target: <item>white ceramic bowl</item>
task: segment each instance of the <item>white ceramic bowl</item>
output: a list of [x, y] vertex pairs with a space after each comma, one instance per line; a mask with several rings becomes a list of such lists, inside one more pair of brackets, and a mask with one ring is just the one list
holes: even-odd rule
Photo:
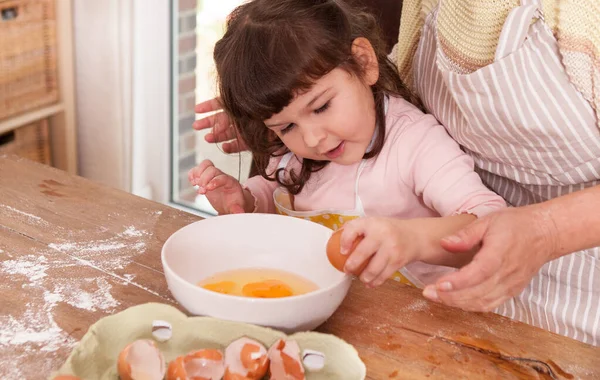
[[[328, 261], [325, 249], [331, 230], [318, 224], [297, 218], [268, 214], [237, 214], [209, 218], [190, 224], [175, 232], [163, 245], [161, 258], [168, 286], [175, 299], [192, 314], [250, 323], [271, 327], [288, 332], [311, 330], [317, 327], [333, 314], [345, 297], [351, 284], [351, 277], [336, 270]], [[314, 282], [319, 286], [318, 290], [302, 295], [271, 299], [251, 298], [226, 295], [204, 289], [196, 285], [201, 280], [222, 271], [257, 267], [283, 270], [297, 274]]]

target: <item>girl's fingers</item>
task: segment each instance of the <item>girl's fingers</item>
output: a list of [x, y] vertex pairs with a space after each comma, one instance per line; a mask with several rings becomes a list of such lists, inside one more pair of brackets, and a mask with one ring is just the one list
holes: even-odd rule
[[228, 175], [223, 173], [216, 175], [213, 179], [209, 181], [206, 187], [207, 191], [212, 191], [221, 187], [226, 187], [231, 185], [233, 181], [237, 182], [235, 179]]
[[363, 218], [359, 218], [348, 222], [344, 225], [341, 237], [340, 238], [340, 247], [341, 253], [345, 255], [349, 253], [356, 239], [365, 234], [366, 224]]
[[198, 165], [192, 169], [188, 172], [188, 176], [189, 182], [193, 185], [201, 185], [200, 180], [204, 172], [210, 167], [214, 167], [214, 164], [209, 160], [204, 160]]
[[389, 262], [384, 271], [382, 271], [378, 277], [369, 284], [373, 287], [376, 287], [380, 286], [386, 281], [392, 277], [396, 271], [400, 269], [403, 265], [399, 267], [395, 265], [391, 265]]
[[243, 207], [237, 203], [235, 203], [229, 206], [229, 210], [230, 214], [234, 214], [245, 213], [245, 211]]
[[208, 191], [208, 184], [216, 177], [224, 173], [221, 171], [214, 166], [210, 166], [204, 171], [198, 179], [198, 185], [206, 191]]
[[370, 260], [367, 266], [360, 275], [360, 279], [363, 283], [367, 284], [371, 284], [375, 279], [379, 277], [386, 268], [389, 262], [389, 258], [384, 250], [379, 249], [373, 256]]
[[345, 273], [351, 273], [359, 275], [360, 271], [362, 265], [373, 256], [378, 249], [380, 244], [376, 239], [370, 239], [367, 235], [357, 246], [350, 256], [347, 260], [344, 269]]

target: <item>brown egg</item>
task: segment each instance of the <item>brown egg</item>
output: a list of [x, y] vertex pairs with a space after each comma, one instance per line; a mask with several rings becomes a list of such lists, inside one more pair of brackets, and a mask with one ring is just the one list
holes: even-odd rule
[[[359, 236], [354, 242], [349, 252], [345, 255], [341, 255], [341, 237], [343, 229], [338, 229], [340, 230], [335, 231], [329, 239], [326, 248], [327, 256], [331, 264], [338, 270], [342, 272], [344, 271], [344, 266], [351, 253], [354, 251], [358, 244], [362, 241], [363, 237]], [[359, 268], [354, 274], [359, 275], [365, 269], [368, 264], [370, 260], [366, 260]]]
[[81, 380], [79, 377], [71, 375], [60, 375], [56, 377], [52, 380]]
[[201, 349], [178, 357], [169, 363], [167, 375], [167, 380], [220, 380], [223, 376], [225, 370], [224, 368], [223, 355], [221, 351], [216, 349]]
[[121, 380], [163, 380], [166, 370], [165, 361], [163, 355], [157, 347], [155, 341], [143, 339], [134, 341], [125, 347], [121, 352], [118, 358], [117, 369]]
[[290, 340], [286, 340], [280, 339], [271, 346], [268, 353], [269, 354], [270, 364], [269, 370], [270, 374], [270, 380], [304, 380], [305, 378], [304, 369], [300, 357], [300, 349], [296, 341]]
[[263, 378], [267, 372], [269, 362], [267, 350], [262, 344], [252, 339], [243, 337], [229, 344], [225, 351], [225, 362], [226, 370], [223, 380], [258, 380]]

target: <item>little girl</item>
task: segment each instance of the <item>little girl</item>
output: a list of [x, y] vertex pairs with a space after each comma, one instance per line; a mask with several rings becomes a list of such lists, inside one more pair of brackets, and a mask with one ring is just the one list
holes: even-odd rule
[[[434, 282], [442, 273], [471, 261], [473, 253], [449, 253], [441, 248], [439, 241], [479, 217], [506, 206], [503, 199], [485, 187], [474, 170], [474, 164], [433, 116], [424, 114], [417, 106], [418, 102], [401, 82], [394, 65], [387, 59], [383, 40], [373, 17], [337, 0], [253, 0], [239, 7], [229, 16], [225, 35], [216, 45], [214, 53], [222, 105], [252, 153], [260, 175], [249, 179], [244, 185], [206, 161], [190, 171], [189, 178], [200, 194], [205, 194], [219, 214], [250, 212], [275, 213], [305, 218], [338, 230], [343, 224], [342, 251], [347, 251], [357, 236], [364, 237], [347, 261], [344, 271], [357, 274], [367, 286], [378, 286], [390, 277], [420, 287]], [[356, 272], [367, 259], [369, 264], [360, 274]]]

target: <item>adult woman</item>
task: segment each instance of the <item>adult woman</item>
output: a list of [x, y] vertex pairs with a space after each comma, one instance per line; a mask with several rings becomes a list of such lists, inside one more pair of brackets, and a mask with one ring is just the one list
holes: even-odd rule
[[[594, 29], [600, 22], [600, 5], [588, 3], [527, 0], [482, 1], [454, 0], [404, 1], [399, 43], [394, 55], [403, 78], [420, 97], [426, 107], [473, 158], [485, 183], [515, 207], [482, 218], [455, 235], [442, 240], [443, 247], [450, 251], [464, 251], [481, 244], [482, 248], [471, 263], [424, 290], [425, 297], [469, 310], [485, 311], [494, 310], [500, 314], [596, 345], [600, 344], [600, 248], [600, 221], [600, 138], [598, 111], [600, 107], [600, 62], [594, 57], [600, 50], [600, 33]], [[225, 116], [218, 115], [195, 122], [196, 130], [216, 125], [208, 141], [222, 141], [234, 138]], [[219, 108], [217, 101], [198, 104], [197, 113]], [[244, 148], [237, 141], [223, 147], [229, 152]]]

